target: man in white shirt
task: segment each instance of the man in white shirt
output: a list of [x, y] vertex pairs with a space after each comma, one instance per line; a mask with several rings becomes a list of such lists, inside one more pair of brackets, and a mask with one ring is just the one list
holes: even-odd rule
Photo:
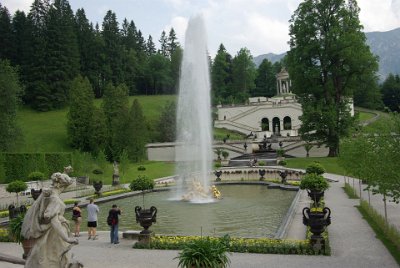
[[90, 199], [90, 203], [87, 207], [88, 217], [88, 239], [93, 238], [91, 239], [96, 240], [97, 238], [96, 232], [97, 224], [97, 216], [99, 211], [99, 207], [95, 204], [93, 198]]

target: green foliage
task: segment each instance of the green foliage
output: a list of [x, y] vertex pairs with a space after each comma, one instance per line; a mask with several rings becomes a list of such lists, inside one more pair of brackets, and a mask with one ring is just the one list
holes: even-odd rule
[[341, 138], [348, 136], [353, 123], [348, 105], [348, 99], [356, 89], [362, 86], [369, 88], [370, 79], [363, 79], [369, 77], [374, 77], [378, 67], [377, 60], [365, 42], [366, 38], [359, 20], [359, 10], [356, 1], [333, 0], [325, 1], [306, 0], [302, 2], [292, 16], [290, 28], [290, 50], [287, 56], [288, 69], [293, 85], [293, 91], [299, 96], [303, 109], [303, 114], [300, 119], [302, 123], [300, 133], [303, 139], [309, 142], [315, 141], [321, 144], [326, 144], [329, 149], [329, 156], [337, 156], [339, 152], [339, 143]]
[[129, 156], [126, 150], [123, 150], [122, 153], [119, 158], [120, 162], [119, 163], [119, 168], [122, 174], [125, 174], [127, 171], [129, 167], [130, 162], [129, 160]]
[[346, 173], [344, 169], [338, 164], [338, 158], [332, 157], [307, 157], [303, 158], [288, 158], [284, 160], [287, 161], [287, 167], [291, 168], [306, 169], [307, 166], [316, 161], [320, 163], [325, 167], [326, 171], [326, 172], [336, 174], [345, 175]]
[[397, 133], [400, 133], [400, 115], [394, 114], [388, 118], [380, 120], [380, 128], [376, 129], [380, 132], [372, 134], [361, 133], [353, 138], [346, 139], [342, 143], [343, 149], [340, 158], [340, 163], [348, 174], [361, 179], [368, 184], [367, 189], [369, 189], [374, 193], [382, 194], [385, 198], [390, 197], [392, 202], [400, 202], [400, 176], [397, 171], [400, 167], [398, 162], [393, 160], [400, 156], [399, 148], [400, 144]]
[[145, 167], [141, 165], [142, 166], [140, 166], [136, 169], [139, 171], [143, 171], [147, 169]]
[[244, 103], [247, 99], [250, 93], [255, 87], [254, 83], [256, 72], [255, 65], [253, 61], [253, 58], [250, 52], [247, 48], [242, 48], [232, 60], [232, 89], [233, 95], [235, 102], [240, 103]]
[[222, 164], [219, 162], [215, 162], [214, 164], [214, 168], [218, 169], [218, 168], [222, 167]]
[[10, 193], [17, 193], [24, 191], [28, 188], [27, 184], [24, 182], [19, 180], [15, 180], [15, 181], [9, 183], [6, 188], [6, 191]]
[[70, 204], [74, 204], [75, 202], [79, 202], [79, 200], [75, 199], [65, 199], [63, 200], [64, 204], [69, 205]]
[[[280, 160], [278, 164], [282, 166], [286, 166], [287, 165], [287, 161], [283, 160], [281, 160], [281, 162]], [[259, 163], [259, 165], [260, 165], [260, 164]]]
[[18, 243], [19, 245], [24, 239], [24, 238], [21, 233], [23, 221], [25, 216], [24, 214], [20, 214], [15, 218], [11, 219], [10, 223], [9, 224], [9, 233], [13, 241]]
[[325, 173], [325, 169], [321, 164], [317, 162], [315, 162], [311, 163], [311, 164], [307, 166], [306, 171], [307, 174], [313, 173], [319, 175], [323, 175], [321, 174]]
[[[258, 161], [258, 166], [266, 166], [266, 162], [262, 161]], [[281, 160], [280, 162], [282, 162]]]
[[221, 141], [229, 135], [230, 139], [233, 140], [243, 140], [245, 135], [225, 129], [221, 128], [214, 128], [213, 132], [214, 138], [214, 140], [218, 140]]
[[4, 153], [2, 157], [4, 160], [3, 164], [5, 175], [5, 182], [10, 182], [17, 179], [22, 179], [26, 180], [31, 172], [36, 171], [42, 172], [45, 177], [49, 177], [53, 173], [57, 171], [62, 171], [64, 166], [70, 165], [72, 161], [72, 157], [71, 153]]
[[257, 72], [255, 80], [255, 85], [256, 85], [255, 89], [251, 92], [251, 96], [255, 97], [259, 96], [272, 97], [276, 95], [276, 73], [271, 62], [266, 59], [264, 59], [261, 63], [257, 70]]
[[22, 92], [22, 88], [20, 84], [18, 75], [16, 70], [12, 67], [8, 61], [0, 60], [0, 152], [11, 151], [15, 149], [18, 144], [22, 141], [22, 133], [17, 123], [17, 109], [19, 101], [19, 98]]
[[43, 172], [38, 171], [35, 171], [31, 172], [28, 176], [28, 180], [31, 181], [42, 181], [46, 179], [46, 177]]
[[178, 267], [186, 268], [187, 267], [219, 267], [224, 268], [230, 265], [230, 260], [228, 256], [229, 242], [229, 237], [225, 238], [217, 239], [211, 239], [209, 237], [201, 239], [192, 241], [186, 245], [176, 258], [179, 260]]
[[95, 148], [91, 146], [95, 144], [92, 140], [93, 129], [92, 125], [94, 122], [93, 118], [94, 106], [93, 100], [94, 100], [93, 90], [88, 79], [79, 76], [72, 81], [70, 92], [70, 104], [69, 111], [67, 115], [68, 120], [67, 127], [68, 139], [71, 147], [84, 151], [91, 151]]
[[221, 153], [224, 159], [227, 159], [229, 155], [229, 152], [223, 150]]
[[390, 109], [390, 111], [395, 111], [399, 112], [400, 110], [400, 78], [398, 74], [397, 75], [389, 74], [389, 75], [385, 80], [383, 84], [381, 89], [383, 96], [383, 101], [384, 105]]
[[278, 157], [283, 157], [285, 153], [284, 149], [277, 149], [276, 152]]
[[400, 233], [395, 226], [388, 224], [383, 216], [372, 207], [368, 203], [367, 201], [363, 200], [360, 202], [360, 206], [357, 206], [358, 210], [359, 210], [363, 217], [369, 224], [376, 234], [376, 237], [381, 240], [391, 254], [399, 265], [400, 263]]
[[146, 124], [146, 120], [143, 114], [142, 108], [140, 104], [136, 98], [133, 102], [129, 112], [128, 134], [129, 140], [128, 138], [128, 143], [126, 149], [130, 159], [135, 162], [138, 162], [146, 158], [146, 151], [145, 147], [147, 140], [148, 133]]
[[[330, 255], [329, 245], [322, 250], [314, 250], [308, 240], [286, 240], [266, 238], [258, 238], [254, 239], [250, 238], [230, 238], [228, 246], [227, 251], [232, 252], [268, 254], [288, 254], [311, 255]], [[136, 243], [133, 248], [146, 248], [157, 249], [178, 250], [182, 250], [195, 241], [204, 239], [203, 237], [195, 236], [156, 236], [152, 237], [150, 245], [148, 246]], [[219, 240], [222, 238], [209, 237], [210, 240]], [[325, 231], [323, 235], [329, 244], [329, 241]]]
[[222, 43], [220, 45], [217, 54], [214, 59], [213, 63], [211, 67], [212, 103], [215, 105], [220, 103], [226, 104], [228, 101], [228, 97], [230, 94], [230, 90], [232, 82], [232, 58], [230, 54], [226, 50]]
[[300, 184], [300, 189], [306, 189], [312, 191], [324, 191], [328, 189], [329, 188], [329, 184], [323, 176], [315, 174], [316, 173], [307, 173], [301, 181]]
[[343, 188], [346, 193], [350, 199], [359, 199], [359, 197], [356, 192], [356, 190], [352, 187], [351, 187], [349, 183], [346, 182], [344, 187]]
[[129, 188], [133, 191], [142, 191], [149, 190], [153, 189], [155, 185], [154, 181], [145, 175], [140, 175], [130, 183]]
[[174, 142], [176, 138], [176, 103], [171, 101], [171, 102], [166, 103], [163, 107], [161, 111], [161, 114], [158, 123], [158, 128], [159, 136], [158, 141], [163, 142]]

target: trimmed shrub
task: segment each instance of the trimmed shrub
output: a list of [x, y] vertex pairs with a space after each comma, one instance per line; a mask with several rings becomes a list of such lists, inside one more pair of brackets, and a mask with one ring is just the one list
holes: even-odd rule
[[154, 181], [148, 177], [144, 175], [140, 175], [130, 183], [129, 188], [133, 191], [143, 191], [153, 189], [155, 185]]
[[313, 173], [319, 175], [323, 175], [321, 174], [325, 173], [325, 169], [321, 164], [317, 162], [313, 162], [313, 163], [308, 166], [307, 165], [306, 172], [308, 174], [309, 174]]
[[139, 171], [144, 171], [147, 169], [145, 167], [141, 165], [142, 166], [140, 166], [136, 169]]
[[28, 176], [28, 180], [31, 181], [41, 181], [45, 180], [46, 177], [45, 177], [44, 173], [43, 173], [39, 171], [33, 171], [35, 172], [31, 172]]

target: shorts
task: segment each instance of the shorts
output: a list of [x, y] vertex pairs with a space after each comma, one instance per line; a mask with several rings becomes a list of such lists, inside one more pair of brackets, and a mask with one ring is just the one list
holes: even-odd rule
[[88, 227], [96, 228], [97, 226], [97, 221], [92, 221], [94, 222], [88, 222], [88, 226], [87, 224]]

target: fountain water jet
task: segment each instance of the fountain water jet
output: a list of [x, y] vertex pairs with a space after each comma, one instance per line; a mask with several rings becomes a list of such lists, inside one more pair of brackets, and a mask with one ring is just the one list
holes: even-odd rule
[[[210, 86], [209, 61], [207, 52], [206, 33], [203, 20], [200, 15], [190, 19], [186, 33], [185, 40], [185, 44], [181, 68], [177, 114], [177, 142], [175, 159], [177, 163], [177, 174], [178, 174], [176, 199], [180, 200], [185, 193], [187, 183], [200, 184], [204, 191], [199, 190], [198, 195], [194, 190], [189, 199], [192, 202], [212, 202], [211, 194], [209, 192], [210, 184], [209, 184], [212, 159], [212, 144], [211, 119]], [[207, 192], [206, 196], [203, 192]]]

